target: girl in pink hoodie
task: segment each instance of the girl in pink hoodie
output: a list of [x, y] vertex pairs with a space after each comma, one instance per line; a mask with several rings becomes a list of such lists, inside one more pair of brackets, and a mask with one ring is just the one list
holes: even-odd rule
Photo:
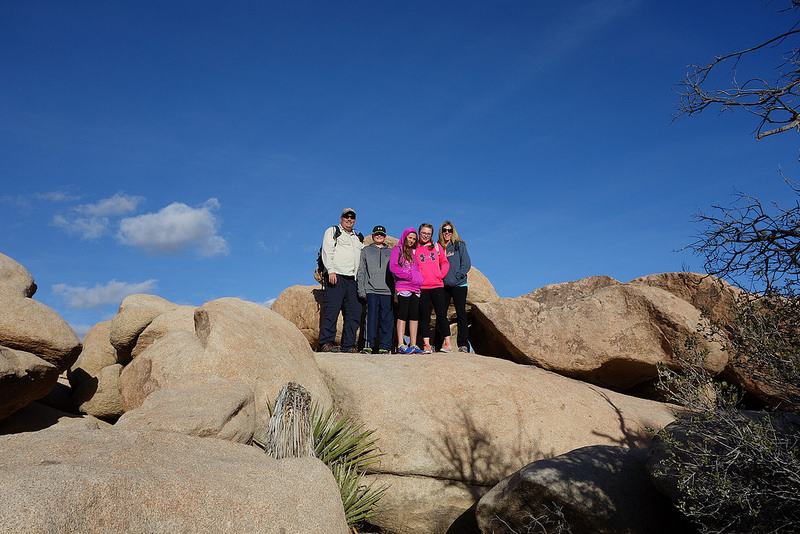
[[419, 242], [414, 252], [423, 280], [420, 297], [420, 311], [421, 323], [419, 327], [420, 334], [423, 339], [423, 353], [429, 354], [433, 351], [430, 342], [430, 317], [432, 304], [436, 317], [436, 331], [444, 342], [440, 350], [442, 352], [452, 352], [450, 341], [449, 325], [447, 319], [447, 300], [443, 280], [449, 270], [449, 262], [444, 251], [439, 243], [432, 241], [433, 229], [432, 224], [424, 223], [419, 227]]
[[[420, 287], [423, 281], [414, 253], [414, 246], [417, 241], [417, 234], [414, 228], [407, 228], [403, 233], [398, 243], [391, 251], [389, 267], [395, 278], [395, 289], [398, 301], [397, 324], [398, 354], [418, 354], [423, 352], [416, 344], [419, 314]], [[404, 340], [406, 323], [408, 322], [410, 343], [406, 345]]]

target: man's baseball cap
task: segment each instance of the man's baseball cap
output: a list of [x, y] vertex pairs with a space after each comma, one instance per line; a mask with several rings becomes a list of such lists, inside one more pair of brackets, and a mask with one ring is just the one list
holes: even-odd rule
[[378, 225], [374, 227], [372, 231], [372, 235], [382, 235], [386, 236], [386, 230], [384, 226]]
[[347, 207], [349, 208], [346, 208], [342, 211], [341, 216], [343, 217], [346, 215], [351, 214], [354, 218], [356, 215], [355, 211], [351, 208]]

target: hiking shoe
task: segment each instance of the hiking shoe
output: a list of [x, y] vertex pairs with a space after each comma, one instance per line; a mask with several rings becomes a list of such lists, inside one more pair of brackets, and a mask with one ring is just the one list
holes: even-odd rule
[[319, 352], [339, 352], [339, 347], [338, 347], [332, 343], [325, 343], [320, 347]]
[[343, 352], [348, 353], [352, 353], [356, 354], [360, 352], [359, 351], [356, 347], [352, 347], [352, 348], [345, 350], [341, 351]]
[[439, 352], [446, 353], [450, 353], [454, 350], [453, 349], [450, 343], [445, 343], [447, 344], [443, 345], [439, 351]]
[[423, 348], [421, 353], [426, 354], [431, 354], [432, 352], [431, 346], [429, 344], [425, 344]]
[[410, 347], [406, 345], [401, 345], [397, 347], [397, 353], [400, 354], [412, 354], [413, 352], [413, 347]]
[[418, 347], [418, 346], [415, 345], [411, 347], [412, 351], [411, 353], [416, 354], [423, 354], [424, 352], [423, 350]]
[[469, 353], [469, 348], [466, 346], [461, 346], [458, 348], [458, 352], [463, 353]]
[[391, 353], [390, 352], [390, 351], [386, 349], [379, 349], [378, 352], [378, 354], [382, 354], [382, 355]]
[[362, 354], [372, 354], [373, 352], [372, 348], [370, 347], [365, 347], [359, 352]]

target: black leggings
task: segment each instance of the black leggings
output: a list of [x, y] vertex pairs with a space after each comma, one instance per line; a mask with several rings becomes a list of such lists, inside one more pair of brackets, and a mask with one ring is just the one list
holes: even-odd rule
[[447, 317], [447, 307], [449, 303], [445, 291], [443, 287], [428, 289], [422, 289], [420, 296], [420, 305], [419, 338], [430, 338], [430, 326], [431, 304], [436, 316], [436, 331], [442, 339], [450, 335]]

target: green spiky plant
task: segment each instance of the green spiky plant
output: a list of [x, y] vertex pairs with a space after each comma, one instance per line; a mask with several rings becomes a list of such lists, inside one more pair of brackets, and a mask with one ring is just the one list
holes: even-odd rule
[[[312, 407], [311, 416], [315, 455], [329, 467], [339, 487], [347, 522], [351, 527], [359, 524], [380, 513], [378, 503], [388, 488], [384, 486], [374, 488], [374, 481], [367, 484], [364, 480], [366, 466], [376, 463], [382, 454], [377, 452], [376, 439], [372, 437], [374, 430], [365, 430], [365, 425], [346, 414], [342, 414], [332, 408], [323, 411], [315, 402]], [[253, 444], [264, 450], [266, 444], [254, 436]], [[274, 406], [268, 404], [270, 416]]]

